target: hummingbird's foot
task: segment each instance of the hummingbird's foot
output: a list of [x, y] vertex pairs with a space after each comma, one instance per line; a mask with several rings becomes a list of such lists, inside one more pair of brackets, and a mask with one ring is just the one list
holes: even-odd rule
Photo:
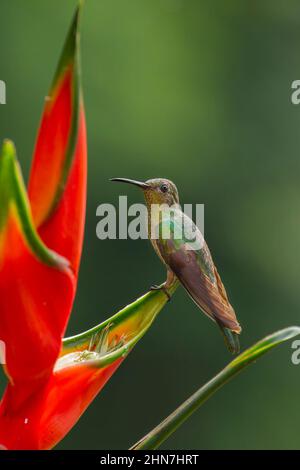
[[162, 290], [166, 295], [168, 299], [168, 303], [171, 299], [171, 296], [169, 292], [168, 293], [168, 289], [165, 286], [165, 285], [160, 286], [156, 285], [154, 285], [150, 287], [150, 290]]

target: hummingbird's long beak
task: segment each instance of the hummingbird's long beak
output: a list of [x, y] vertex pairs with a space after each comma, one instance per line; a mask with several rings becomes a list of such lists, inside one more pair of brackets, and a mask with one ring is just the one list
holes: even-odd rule
[[111, 178], [110, 181], [117, 182], [121, 182], [131, 184], [139, 187], [144, 190], [150, 188], [150, 184], [149, 186], [147, 183], [125, 178]]

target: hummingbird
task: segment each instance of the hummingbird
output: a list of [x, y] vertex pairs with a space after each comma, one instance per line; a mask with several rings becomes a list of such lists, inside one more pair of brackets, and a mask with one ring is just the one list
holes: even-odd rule
[[179, 281], [196, 304], [206, 315], [218, 325], [224, 337], [225, 342], [230, 352], [234, 354], [239, 353], [239, 336], [241, 328], [237, 320], [235, 312], [228, 299], [226, 291], [213, 260], [209, 249], [200, 230], [194, 223], [180, 208], [178, 191], [176, 185], [168, 179], [156, 178], [143, 182], [125, 178], [112, 178], [111, 181], [126, 183], [137, 186], [143, 191], [148, 211], [148, 236], [155, 251], [167, 269], [167, 278], [163, 286], [152, 286], [151, 289], [163, 289], [170, 300], [170, 296], [168, 291], [173, 284]]

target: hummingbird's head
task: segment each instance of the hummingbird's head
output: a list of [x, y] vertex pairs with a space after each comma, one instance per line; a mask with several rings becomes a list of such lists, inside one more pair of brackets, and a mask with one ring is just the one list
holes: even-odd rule
[[132, 184], [139, 187], [143, 190], [147, 205], [156, 204], [166, 204], [170, 206], [177, 204], [179, 204], [179, 198], [178, 191], [175, 184], [171, 181], [167, 179], [158, 178], [147, 180], [146, 182], [142, 182], [125, 178], [112, 178], [111, 181], [123, 182], [124, 183]]

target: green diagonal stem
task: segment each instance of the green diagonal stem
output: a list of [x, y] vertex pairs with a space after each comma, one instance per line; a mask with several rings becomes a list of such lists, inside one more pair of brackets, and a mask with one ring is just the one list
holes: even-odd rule
[[276, 332], [266, 337], [251, 347], [246, 350], [230, 363], [210, 381], [198, 390], [182, 404], [171, 414], [163, 421], [139, 441], [131, 447], [131, 450], [152, 450], [156, 449], [171, 435], [207, 400], [218, 390], [245, 368], [276, 346], [291, 339], [300, 334], [300, 327], [296, 326], [286, 328]]

